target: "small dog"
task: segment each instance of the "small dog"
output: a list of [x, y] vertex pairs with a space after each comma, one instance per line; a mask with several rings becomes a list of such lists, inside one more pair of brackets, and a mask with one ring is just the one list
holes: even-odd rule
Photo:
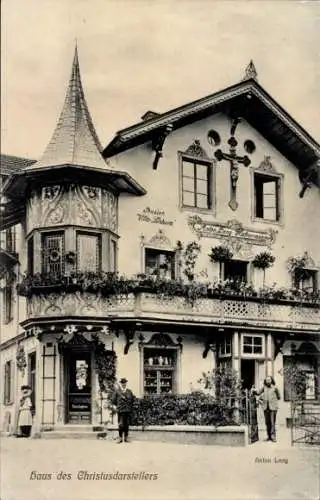
[[107, 431], [101, 431], [103, 432], [98, 432], [96, 437], [98, 438], [96, 439], [106, 439], [107, 437]]
[[108, 434], [108, 430], [107, 427], [108, 427], [109, 421], [105, 422], [104, 421], [101, 427], [102, 427], [96, 434], [96, 438], [99, 439], [106, 439]]

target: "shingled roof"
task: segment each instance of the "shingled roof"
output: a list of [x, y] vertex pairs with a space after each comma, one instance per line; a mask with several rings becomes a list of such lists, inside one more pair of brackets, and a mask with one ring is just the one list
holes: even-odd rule
[[14, 174], [18, 172], [35, 163], [36, 160], [29, 159], [22, 157], [12, 156], [14, 155], [1, 154], [0, 160], [1, 172], [1, 176], [9, 176]]
[[102, 148], [94, 127], [87, 104], [84, 93], [81, 80], [77, 48], [76, 46], [70, 80], [68, 86], [64, 103], [59, 119], [52, 137], [48, 145], [39, 161], [26, 169], [31, 170], [36, 170], [51, 167], [55, 167], [68, 164], [102, 169], [106, 168], [106, 162], [102, 157], [101, 152]]

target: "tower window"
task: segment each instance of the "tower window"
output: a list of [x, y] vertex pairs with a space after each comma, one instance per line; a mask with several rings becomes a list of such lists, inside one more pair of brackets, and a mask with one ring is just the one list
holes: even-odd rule
[[64, 255], [65, 251], [64, 244], [64, 232], [53, 232], [51, 233], [46, 233], [42, 235], [42, 269], [43, 273], [48, 274], [59, 276], [64, 273]]
[[77, 267], [79, 271], [96, 272], [100, 270], [101, 266], [101, 240], [100, 235], [87, 233], [80, 233], [80, 231], [77, 235]]

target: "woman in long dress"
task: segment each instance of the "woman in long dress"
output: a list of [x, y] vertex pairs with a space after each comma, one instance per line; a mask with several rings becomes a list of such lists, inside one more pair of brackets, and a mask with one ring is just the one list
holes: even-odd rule
[[18, 426], [19, 432], [18, 437], [30, 437], [32, 425], [32, 404], [31, 397], [32, 391], [30, 386], [24, 385], [21, 388], [22, 396], [20, 400], [20, 405], [18, 419]]

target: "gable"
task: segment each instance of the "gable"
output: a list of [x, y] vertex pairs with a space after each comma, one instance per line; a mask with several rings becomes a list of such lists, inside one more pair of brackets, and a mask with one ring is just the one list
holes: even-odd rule
[[312, 168], [311, 181], [320, 186], [318, 161], [320, 157], [320, 145], [281, 107], [254, 79], [250, 79], [198, 100], [154, 117], [146, 121], [141, 122], [118, 132], [115, 137], [106, 147], [103, 152], [103, 157], [108, 158], [146, 142], [153, 141], [167, 129], [168, 125], [173, 131], [209, 116], [221, 112], [232, 118], [241, 116], [285, 157], [298, 168], [302, 179], [306, 177], [308, 171]]

